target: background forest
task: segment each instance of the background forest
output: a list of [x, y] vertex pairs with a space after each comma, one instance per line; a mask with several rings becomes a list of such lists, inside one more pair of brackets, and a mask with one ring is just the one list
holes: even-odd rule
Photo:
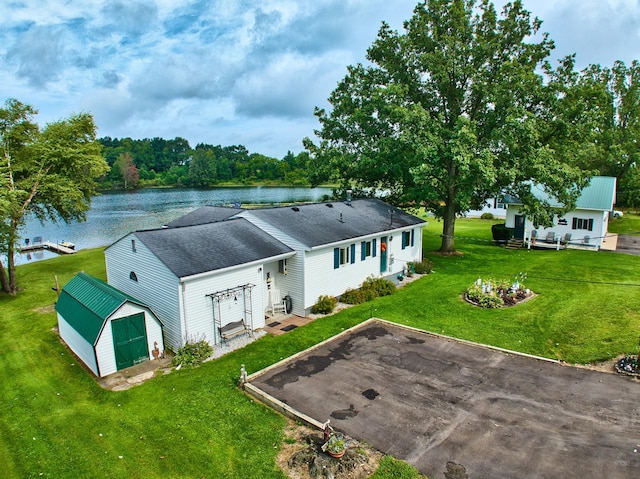
[[192, 149], [187, 140], [179, 137], [169, 140], [159, 138], [135, 140], [130, 138], [115, 138], [105, 137], [98, 140], [103, 145], [102, 154], [112, 170], [99, 181], [101, 189], [114, 189], [161, 186], [186, 187], [209, 187], [227, 183], [240, 184], [266, 184], [309, 185], [307, 172], [308, 152], [303, 152], [295, 155], [289, 151], [282, 160], [257, 153], [250, 153], [243, 145], [225, 146], [215, 146], [199, 143]]

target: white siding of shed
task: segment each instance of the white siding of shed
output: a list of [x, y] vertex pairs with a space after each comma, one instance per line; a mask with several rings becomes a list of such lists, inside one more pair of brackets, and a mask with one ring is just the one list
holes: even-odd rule
[[92, 372], [97, 376], [99, 375], [94, 349], [92, 344], [89, 343], [58, 313], [58, 323], [59, 333], [61, 337], [71, 350], [75, 353], [77, 357], [81, 359]]
[[[176, 351], [183, 343], [185, 333], [180, 319], [179, 284], [178, 278], [140, 241], [132, 233], [115, 243], [105, 250], [108, 283], [112, 286], [151, 306], [164, 325], [166, 347]], [[133, 270], [136, 274], [138, 281], [130, 280], [130, 274]], [[131, 239], [136, 240], [136, 252], [132, 251]]]
[[117, 367], [115, 357], [111, 321], [143, 312], [145, 315], [145, 324], [148, 347], [148, 358], [153, 359], [152, 352], [154, 345], [154, 341], [158, 341], [158, 346], [161, 351], [164, 349], [161, 324], [149, 310], [133, 303], [125, 303], [122, 307], [117, 310], [109, 319], [106, 323], [104, 328], [99, 338], [95, 349], [100, 371], [100, 377], [117, 372]]

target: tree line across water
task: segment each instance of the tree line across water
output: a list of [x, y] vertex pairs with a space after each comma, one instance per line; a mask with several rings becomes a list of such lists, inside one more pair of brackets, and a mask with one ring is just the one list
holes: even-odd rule
[[250, 153], [243, 145], [224, 146], [199, 143], [192, 149], [187, 139], [179, 137], [170, 140], [161, 138], [145, 139], [117, 138], [103, 137], [98, 140], [102, 146], [102, 153], [110, 169], [109, 173], [99, 180], [101, 189], [112, 189], [160, 186], [197, 187], [209, 187], [226, 183], [247, 184], [272, 182], [277, 184], [302, 185], [310, 184], [307, 172], [308, 152], [294, 154], [289, 151], [282, 160], [257, 153]]

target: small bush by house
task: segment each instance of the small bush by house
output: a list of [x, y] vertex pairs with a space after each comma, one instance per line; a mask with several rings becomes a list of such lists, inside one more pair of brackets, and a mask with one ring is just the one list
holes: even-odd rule
[[321, 295], [318, 299], [317, 303], [313, 306], [311, 310], [312, 314], [328, 314], [332, 313], [335, 308], [337, 304], [337, 298], [327, 295]]
[[385, 296], [392, 294], [397, 290], [394, 283], [383, 278], [378, 278], [371, 276], [365, 280], [359, 289], [349, 289], [345, 291], [341, 297], [341, 302], [348, 304], [360, 304], [374, 299], [378, 297]]
[[433, 262], [425, 258], [419, 262], [417, 261], [413, 263], [414, 272], [417, 274], [428, 274], [432, 272], [433, 268]]
[[180, 348], [171, 363], [175, 366], [188, 367], [196, 367], [213, 355], [213, 347], [205, 340], [204, 339], [197, 341], [187, 341], [184, 346]]

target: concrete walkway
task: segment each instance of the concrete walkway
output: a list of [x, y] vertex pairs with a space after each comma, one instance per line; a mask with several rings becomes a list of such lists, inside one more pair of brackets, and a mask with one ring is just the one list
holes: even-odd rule
[[250, 383], [284, 404], [284, 409], [292, 408], [322, 423], [328, 419], [335, 428], [384, 452], [406, 460], [430, 478], [536, 478], [627, 479], [638, 476], [640, 467], [640, 382], [624, 377], [501, 351], [420, 332], [380, 321], [366, 323], [287, 361], [249, 378]]

